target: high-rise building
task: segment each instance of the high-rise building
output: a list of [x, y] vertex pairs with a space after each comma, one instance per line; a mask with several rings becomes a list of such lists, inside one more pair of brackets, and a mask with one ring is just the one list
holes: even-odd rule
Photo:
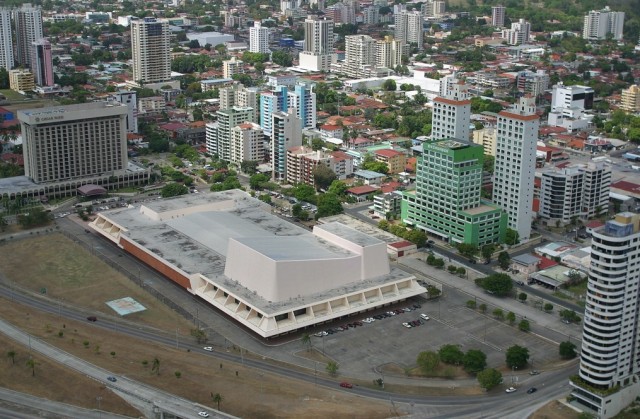
[[32, 49], [33, 55], [31, 61], [32, 64], [31, 69], [34, 76], [34, 81], [37, 86], [54, 86], [54, 77], [51, 46], [49, 41], [43, 38], [33, 42]]
[[329, 71], [330, 65], [336, 61], [336, 55], [333, 48], [334, 40], [333, 30], [334, 24], [332, 20], [313, 15], [311, 15], [304, 21], [305, 35], [303, 51], [299, 54], [299, 66], [305, 69], [316, 71]]
[[451, 86], [451, 90], [443, 97], [437, 96], [434, 101], [432, 120], [432, 130], [431, 137], [435, 140], [448, 139], [469, 140], [470, 136], [471, 101], [468, 98], [468, 87], [461, 83], [456, 83]]
[[367, 25], [374, 25], [380, 23], [379, 8], [378, 6], [370, 6], [363, 9], [363, 23]]
[[120, 90], [122, 91], [115, 92], [112, 96], [115, 101], [127, 106], [127, 113], [125, 122], [126, 126], [127, 133], [138, 133], [138, 114], [137, 95], [136, 91]]
[[286, 86], [278, 86], [269, 92], [265, 92], [260, 95], [260, 123], [263, 129], [265, 136], [271, 136], [272, 132], [272, 114], [277, 112], [286, 110], [288, 107], [287, 94], [287, 90]]
[[131, 35], [133, 70], [133, 81], [137, 83], [148, 84], [155, 84], [170, 81], [171, 75], [170, 34], [168, 21], [160, 21], [154, 18], [145, 18], [131, 21]]
[[125, 122], [127, 111], [127, 107], [111, 102], [94, 102], [74, 105], [18, 111], [23, 138], [25, 175], [37, 183], [43, 183], [109, 174], [115, 176], [127, 169], [127, 150]]
[[270, 53], [269, 45], [270, 33], [270, 29], [266, 27], [262, 27], [260, 22], [254, 22], [254, 26], [249, 29], [249, 52], [258, 53]]
[[419, 11], [416, 10], [412, 11], [403, 11], [395, 15], [395, 33], [394, 38], [406, 44], [416, 44], [419, 50], [423, 48], [424, 22], [422, 14]]
[[8, 71], [14, 67], [14, 61], [11, 18], [11, 10], [7, 8], [0, 8], [0, 68], [4, 68]]
[[583, 38], [589, 40], [602, 40], [607, 38], [607, 35], [611, 34], [614, 40], [622, 40], [625, 14], [624, 12], [612, 12], [608, 6], [599, 11], [593, 10], [584, 16]]
[[371, 37], [367, 35], [350, 35], [345, 37], [345, 58], [343, 66], [343, 71], [348, 77], [355, 78], [360, 78], [369, 73], [376, 67], [376, 41]]
[[495, 176], [493, 194], [493, 201], [509, 214], [509, 227], [517, 232], [520, 240], [529, 240], [531, 231], [533, 192], [534, 185], [539, 119], [536, 113], [535, 102], [533, 96], [525, 96], [509, 110], [503, 110], [498, 114], [497, 129], [495, 168]]
[[560, 111], [563, 109], [572, 109], [577, 108], [581, 110], [588, 110], [593, 108], [594, 94], [593, 88], [586, 86], [578, 85], [566, 86], [560, 82], [552, 87], [552, 92], [551, 111]]
[[614, 416], [636, 399], [640, 391], [638, 376], [640, 372], [640, 352], [638, 348], [640, 276], [640, 215], [626, 212], [617, 214], [614, 219], [608, 220], [604, 226], [592, 232], [590, 262], [580, 355], [579, 375], [570, 379], [573, 390], [571, 394], [576, 402], [585, 406], [599, 418], [606, 419]]
[[29, 3], [25, 3], [19, 8], [14, 10], [14, 15], [16, 42], [16, 58], [18, 63], [28, 68], [32, 68], [33, 46], [34, 42], [44, 37], [43, 33], [42, 16], [41, 10], [39, 6], [34, 7]]
[[398, 65], [402, 65], [402, 58], [408, 54], [408, 48], [403, 42], [396, 40], [391, 36], [385, 36], [384, 40], [378, 40], [376, 50], [376, 65], [379, 67], [385, 67], [394, 70]]
[[253, 122], [254, 113], [252, 108], [234, 106], [228, 109], [221, 109], [216, 112], [217, 118], [217, 122], [206, 124], [206, 146], [207, 152], [213, 155], [217, 155], [221, 160], [231, 161], [232, 153], [231, 130], [235, 127], [246, 122]]
[[511, 23], [511, 29], [506, 29], [502, 31], [502, 38], [506, 39], [506, 40], [509, 45], [518, 45], [525, 44], [529, 41], [530, 37], [530, 30], [531, 24], [524, 19], [519, 19], [518, 22]]
[[230, 162], [240, 165], [245, 161], [253, 161], [262, 162], [264, 159], [264, 136], [262, 128], [258, 124], [251, 122], [246, 122], [231, 128], [231, 151]]
[[260, 119], [260, 108], [258, 100], [259, 94], [259, 89], [256, 87], [246, 87], [240, 83], [236, 83], [219, 88], [219, 109], [227, 109], [234, 106], [243, 107], [251, 107], [254, 111], [254, 116], [253, 121], [257, 123]]
[[244, 65], [243, 61], [236, 59], [238, 58], [234, 56], [227, 60], [223, 61], [223, 77], [231, 79], [234, 75], [239, 74], [243, 74], [244, 70], [243, 65]]
[[428, 0], [427, 2], [423, 3], [421, 8], [421, 12], [425, 18], [438, 18], [445, 14], [446, 4], [445, 6], [445, 1], [439, 0]]
[[403, 194], [401, 217], [404, 223], [415, 226], [452, 244], [464, 243], [482, 246], [486, 244], [502, 242], [505, 238], [507, 222], [507, 214], [496, 206], [481, 200], [481, 188], [483, 173], [483, 147], [466, 141], [452, 140], [437, 140], [423, 143], [423, 154], [418, 157], [416, 168], [416, 191], [408, 191]]
[[640, 112], [640, 86], [636, 85], [632, 85], [627, 89], [623, 89], [622, 91], [620, 109], [629, 112]]
[[504, 27], [505, 18], [506, 12], [506, 7], [505, 7], [501, 5], [497, 5], [492, 7], [492, 18], [491, 25], [495, 27]]
[[303, 128], [316, 128], [317, 119], [316, 104], [316, 95], [313, 90], [314, 84], [297, 83], [292, 90], [287, 92], [287, 108], [285, 110], [294, 108], [297, 116], [301, 121]]
[[270, 137], [270, 156], [272, 167], [272, 178], [278, 181], [282, 181], [286, 179], [287, 151], [290, 147], [302, 146], [302, 121], [297, 117], [295, 108], [290, 108], [288, 112], [276, 111], [271, 116], [272, 120], [271, 124], [272, 130]]

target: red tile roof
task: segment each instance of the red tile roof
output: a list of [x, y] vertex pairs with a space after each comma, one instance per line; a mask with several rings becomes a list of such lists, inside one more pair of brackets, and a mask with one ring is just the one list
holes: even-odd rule
[[437, 102], [452, 105], [458, 106], [471, 104], [471, 100], [454, 100], [446, 98], [440, 97], [436, 97], [433, 102]]
[[397, 156], [402, 154], [401, 152], [391, 149], [380, 149], [382, 150], [377, 150], [376, 149], [375, 154], [389, 158]]
[[585, 225], [585, 227], [590, 228], [596, 228], [601, 227], [605, 225], [605, 223], [599, 220], [594, 220], [587, 222]]
[[378, 189], [369, 185], [361, 185], [363, 186], [358, 186], [347, 189], [347, 192], [354, 195], [364, 195], [377, 191]]
[[539, 119], [539, 115], [521, 115], [506, 111], [501, 111], [498, 115], [508, 118], [515, 119], [525, 121], [531, 121]]
[[392, 243], [390, 243], [387, 245], [396, 249], [401, 249], [407, 247], [414, 246], [414, 242], [413, 244], [412, 242], [405, 240], [401, 241]]
[[538, 266], [539, 270], [543, 270], [559, 264], [553, 260], [544, 257], [540, 257], [540, 262]]
[[636, 193], [640, 193], [640, 185], [631, 182], [625, 181], [619, 181], [611, 184], [611, 188], [613, 188], [623, 190], [629, 192]]

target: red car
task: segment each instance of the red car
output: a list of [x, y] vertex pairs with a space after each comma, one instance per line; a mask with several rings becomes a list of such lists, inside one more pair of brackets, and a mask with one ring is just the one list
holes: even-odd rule
[[351, 388], [353, 387], [351, 383], [345, 382], [341, 382], [340, 385], [341, 387], [346, 388]]

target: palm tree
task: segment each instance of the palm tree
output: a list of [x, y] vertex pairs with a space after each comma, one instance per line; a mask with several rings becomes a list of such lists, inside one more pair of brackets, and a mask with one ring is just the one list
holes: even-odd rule
[[26, 365], [32, 369], [32, 376], [35, 376], [35, 368], [38, 364], [36, 360], [32, 358], [30, 358], [26, 363]]
[[301, 341], [304, 346], [308, 346], [308, 351], [310, 351], [312, 346], [312, 342], [311, 337], [308, 333], [302, 334]]
[[212, 392], [211, 394], [212, 402], [217, 403], [217, 409], [219, 412], [220, 408], [220, 404], [224, 399], [220, 393], [216, 393], [215, 396]]
[[157, 376], [158, 374], [159, 376], [159, 372], [160, 360], [156, 357], [155, 356], [152, 362], [152, 372], [155, 372]]
[[16, 353], [14, 350], [11, 350], [7, 352], [7, 356], [12, 360], [12, 364], [15, 364], [15, 358], [17, 354]]

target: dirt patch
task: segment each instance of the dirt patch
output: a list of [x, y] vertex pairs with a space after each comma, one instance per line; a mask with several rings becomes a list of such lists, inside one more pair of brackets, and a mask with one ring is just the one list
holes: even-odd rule
[[576, 411], [559, 402], [554, 400], [548, 403], [539, 409], [534, 413], [530, 417], [530, 419], [576, 419], [580, 416]]

